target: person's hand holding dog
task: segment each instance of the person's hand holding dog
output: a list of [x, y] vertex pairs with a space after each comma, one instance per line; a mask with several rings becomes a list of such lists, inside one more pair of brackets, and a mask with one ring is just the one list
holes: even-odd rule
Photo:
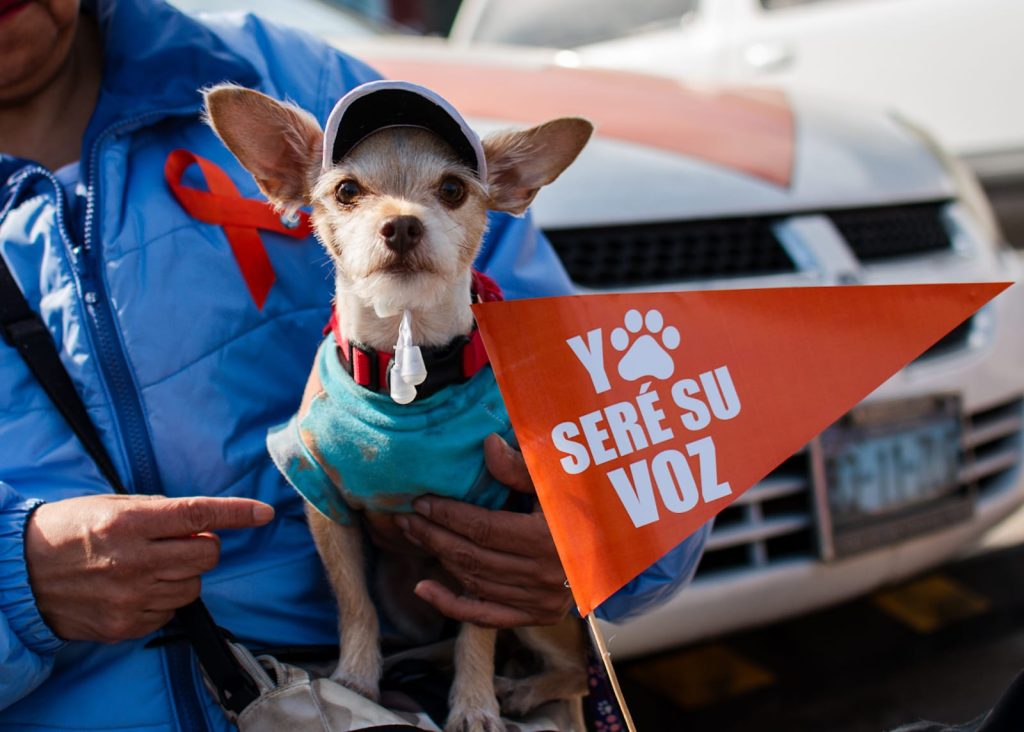
[[275, 515], [271, 506], [251, 499], [207, 497], [171, 498], [143, 495], [95, 495], [42, 504], [33, 512], [25, 530], [25, 551], [31, 585], [41, 614], [54, 633], [64, 639], [111, 642], [144, 636], [168, 623], [176, 609], [193, 601], [199, 594], [202, 574], [216, 567], [220, 557], [220, 540], [213, 532], [219, 529], [248, 528], [267, 524]]
[[[435, 580], [422, 580], [415, 589], [417, 595], [451, 618], [485, 627], [511, 627], [554, 624], [564, 618], [574, 603], [546, 521], [539, 509], [529, 514], [490, 510], [460, 501], [431, 496], [413, 502], [417, 513], [397, 518], [397, 523], [404, 529], [406, 538], [437, 556], [445, 568], [464, 588], [465, 594], [459, 595]], [[520, 493], [535, 494], [535, 489], [521, 453], [493, 433], [484, 441], [486, 467], [497, 480]]]

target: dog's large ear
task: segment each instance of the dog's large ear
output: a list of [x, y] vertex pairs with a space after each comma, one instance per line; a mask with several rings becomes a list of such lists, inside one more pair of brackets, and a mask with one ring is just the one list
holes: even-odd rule
[[541, 187], [552, 182], [572, 163], [588, 141], [593, 131], [593, 125], [585, 119], [572, 117], [556, 119], [527, 130], [497, 133], [482, 140], [488, 167], [489, 208], [519, 215], [525, 212]]
[[261, 190], [276, 207], [292, 212], [308, 202], [309, 192], [320, 170], [322, 143], [322, 129], [311, 114], [293, 105], [279, 102], [259, 92], [230, 84], [220, 84], [204, 91], [207, 120], [224, 143], [254, 177]]

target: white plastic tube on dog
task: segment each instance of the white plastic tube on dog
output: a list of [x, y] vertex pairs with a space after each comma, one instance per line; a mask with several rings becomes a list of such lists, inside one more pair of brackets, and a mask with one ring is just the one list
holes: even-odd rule
[[412, 401], [416, 395], [415, 386], [422, 383], [426, 379], [427, 373], [420, 348], [412, 344], [411, 312], [405, 309], [399, 328], [398, 341], [395, 346], [395, 358], [390, 371], [390, 394], [395, 403], [406, 404]]

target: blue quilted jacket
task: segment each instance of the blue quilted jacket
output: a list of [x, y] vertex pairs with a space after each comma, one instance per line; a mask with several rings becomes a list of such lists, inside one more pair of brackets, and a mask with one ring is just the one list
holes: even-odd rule
[[[246, 196], [258, 196], [255, 183], [199, 119], [199, 87], [226, 80], [292, 99], [324, 120], [333, 104], [348, 88], [374, 77], [374, 71], [304, 35], [268, 25], [251, 16], [233, 16], [204, 25], [154, 0], [98, 0], [84, 3], [99, 17], [105, 48], [103, 88], [81, 151], [81, 180], [86, 189], [85, 205], [70, 209], [53, 173], [31, 162], [0, 155], [0, 250], [29, 299], [39, 309], [125, 483], [140, 493], [255, 497], [276, 506], [276, 521], [260, 530], [223, 532], [221, 565], [204, 577], [203, 596], [217, 621], [246, 642], [259, 647], [336, 643], [335, 609], [303, 517], [301, 502], [272, 465], [263, 443], [267, 430], [295, 412], [329, 309], [332, 282], [325, 255], [316, 241], [261, 234], [277, 277], [263, 310], [255, 308], [221, 228], [192, 220], [169, 193], [162, 171], [169, 151], [182, 147], [220, 164]], [[146, 731], [224, 729], [229, 726], [200, 683], [194, 658], [180, 643], [147, 648], [147, 639], [110, 645], [63, 641], [52, 634], [36, 610], [23, 557], [23, 529], [29, 513], [41, 502], [110, 491], [91, 461], [12, 349], [0, 343], [0, 678], [0, 728]], [[498, 280], [508, 297], [564, 293], [571, 287], [548, 245], [527, 220], [495, 215], [477, 266]], [[618, 619], [667, 597], [693, 573], [704, 534], [689, 541], [605, 604], [605, 614]]]

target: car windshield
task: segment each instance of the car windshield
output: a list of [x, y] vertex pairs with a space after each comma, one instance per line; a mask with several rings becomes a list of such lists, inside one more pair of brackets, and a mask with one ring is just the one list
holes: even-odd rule
[[393, 29], [372, 22], [327, 0], [289, 0], [285, 2], [278, 0], [168, 0], [171, 4], [189, 13], [206, 12], [251, 12], [279, 24], [296, 27], [318, 36], [328, 38], [362, 38], [375, 36]]
[[678, 22], [686, 15], [696, 9], [697, 0], [641, 0], [630, 2], [619, 0], [491, 0], [484, 3], [472, 40], [476, 42], [491, 42], [521, 45], [571, 48], [624, 36], [652, 26]]

